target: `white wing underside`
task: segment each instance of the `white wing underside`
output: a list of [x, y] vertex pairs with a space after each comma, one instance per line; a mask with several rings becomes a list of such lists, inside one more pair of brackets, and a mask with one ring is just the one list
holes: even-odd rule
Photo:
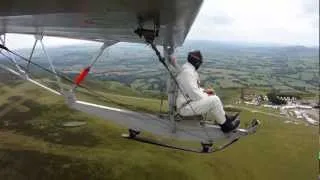
[[153, 23], [156, 19], [160, 26], [159, 35], [155, 42], [160, 45], [167, 44], [175, 47], [182, 45], [197, 14], [203, 1], [201, 0], [79, 0], [58, 0], [54, 1], [48, 0], [44, 0], [40, 1], [34, 0], [25, 1], [21, 0], [2, 1], [0, 8], [0, 33], [41, 34], [48, 36], [64, 37], [76, 39], [81, 39], [104, 42], [110, 40], [125, 42], [133, 42], [142, 43], [144, 39], [140, 39], [134, 32], [139, 23], [138, 19], [142, 20], [145, 28], [149, 29], [153, 28]]

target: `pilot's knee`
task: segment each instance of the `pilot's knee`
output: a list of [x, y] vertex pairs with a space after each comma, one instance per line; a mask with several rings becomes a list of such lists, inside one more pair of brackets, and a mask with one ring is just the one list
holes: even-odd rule
[[221, 101], [219, 97], [215, 95], [211, 95], [210, 97], [209, 95], [210, 101], [211, 103], [215, 105], [220, 104], [221, 104]]
[[215, 101], [220, 100], [218, 96], [216, 95], [212, 95], [208, 97], [211, 101]]

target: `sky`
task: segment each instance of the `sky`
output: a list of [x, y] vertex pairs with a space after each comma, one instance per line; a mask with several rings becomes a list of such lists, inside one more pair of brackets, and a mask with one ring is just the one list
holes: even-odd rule
[[257, 43], [287, 44], [292, 45], [318, 46], [319, 40], [319, 0], [205, 0], [197, 18], [193, 25], [187, 39], [208, 39], [220, 41], [233, 41]]
[[[259, 43], [267, 44], [288, 45], [319, 46], [319, 0], [205, 0], [196, 19], [186, 39], [197, 40], [210, 40], [224, 42]], [[8, 46], [14, 49], [28, 47], [32, 47], [33, 37], [24, 35], [15, 35], [9, 34], [7, 37]], [[59, 38], [46, 37], [44, 40], [46, 46], [57, 46], [84, 43], [84, 41]]]

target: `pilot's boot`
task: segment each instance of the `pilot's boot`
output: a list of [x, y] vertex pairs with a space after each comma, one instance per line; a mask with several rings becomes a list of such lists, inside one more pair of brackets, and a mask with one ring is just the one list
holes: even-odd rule
[[240, 119], [238, 118], [239, 114], [238, 112], [237, 114], [233, 116], [229, 115], [224, 116], [226, 117], [226, 121], [222, 124], [220, 125], [221, 129], [224, 133], [227, 133], [232, 131], [239, 127], [240, 123]]
[[234, 114], [236, 115], [231, 115], [225, 114], [226, 119], [231, 119], [229, 120], [233, 121], [237, 119], [239, 119], [239, 113]]

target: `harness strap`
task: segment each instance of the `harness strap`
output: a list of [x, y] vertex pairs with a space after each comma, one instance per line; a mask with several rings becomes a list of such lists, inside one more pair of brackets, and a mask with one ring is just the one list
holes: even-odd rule
[[179, 113], [181, 109], [189, 105], [190, 102], [191, 104], [192, 100], [190, 99], [188, 100], [184, 103], [181, 105], [182, 106], [178, 108], [177, 110]]

